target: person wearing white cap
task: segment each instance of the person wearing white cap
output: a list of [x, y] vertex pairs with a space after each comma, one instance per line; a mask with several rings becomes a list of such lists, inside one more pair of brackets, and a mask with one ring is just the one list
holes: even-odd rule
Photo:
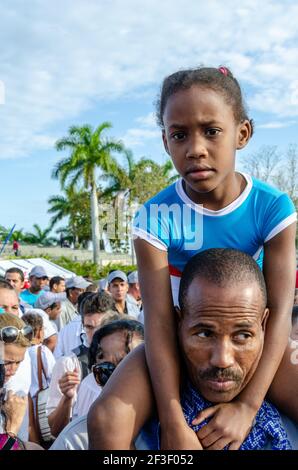
[[30, 287], [22, 292], [21, 291], [20, 298], [27, 304], [33, 306], [38, 298], [41, 294], [47, 285], [49, 277], [45, 270], [42, 266], [34, 266], [31, 271], [29, 275]]
[[59, 331], [67, 324], [78, 316], [77, 305], [78, 298], [80, 294], [84, 292], [88, 286], [92, 284], [91, 282], [87, 281], [81, 276], [74, 276], [74, 277], [67, 279], [65, 284], [66, 286], [66, 300], [62, 303], [62, 307], [60, 315], [55, 321], [57, 327]]
[[141, 310], [142, 309], [141, 294], [138, 277], [138, 271], [133, 271], [128, 274], [128, 281], [129, 285], [127, 297], [127, 301], [130, 302], [135, 305]]
[[58, 333], [58, 330], [55, 322], [61, 313], [61, 302], [66, 300], [66, 293], [55, 294], [49, 291], [50, 292], [43, 292], [39, 297], [35, 303], [34, 307], [42, 310], [48, 315], [49, 319]]
[[138, 319], [140, 312], [139, 307], [128, 301], [127, 302], [128, 284], [128, 279], [126, 275], [123, 271], [119, 270], [115, 270], [109, 273], [108, 280], [108, 288], [115, 302], [117, 311], [121, 314], [127, 314], [134, 317]]

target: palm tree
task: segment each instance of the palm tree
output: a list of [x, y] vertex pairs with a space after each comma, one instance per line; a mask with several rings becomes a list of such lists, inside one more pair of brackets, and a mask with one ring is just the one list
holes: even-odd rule
[[[64, 218], [68, 217], [68, 228], [60, 232], [63, 233], [67, 229], [68, 237], [69, 239], [70, 235], [75, 247], [77, 247], [81, 241], [85, 244], [90, 240], [89, 229], [90, 225], [90, 198], [88, 192], [82, 189], [76, 190], [76, 188], [70, 187], [64, 189], [65, 195], [59, 195], [51, 196], [48, 200], [49, 208], [47, 212], [53, 214], [50, 223], [52, 228]], [[83, 226], [83, 233], [82, 234], [82, 228]], [[57, 230], [56, 233], [60, 233]]]
[[99, 243], [100, 239], [99, 222], [98, 199], [96, 183], [96, 169], [98, 168], [105, 172], [113, 172], [117, 167], [117, 161], [112, 157], [111, 152], [123, 152], [124, 148], [123, 144], [112, 139], [103, 138], [102, 133], [112, 127], [109, 122], [102, 122], [95, 130], [89, 125], [70, 127], [68, 136], [64, 137], [56, 142], [56, 149], [59, 151], [69, 149], [71, 153], [69, 157], [61, 160], [54, 168], [52, 176], [60, 181], [62, 188], [69, 182], [69, 187], [75, 187], [79, 180], [83, 180], [84, 185], [86, 189], [90, 190], [93, 252], [93, 257], [94, 263], [99, 264]]
[[36, 233], [32, 232], [31, 232], [24, 234], [24, 241], [25, 241], [31, 244], [43, 245], [44, 246], [52, 245], [54, 241], [56, 241], [57, 240], [53, 237], [49, 237], [49, 233], [51, 232], [52, 228], [53, 227], [49, 227], [43, 230], [38, 224], [34, 224], [33, 227]]

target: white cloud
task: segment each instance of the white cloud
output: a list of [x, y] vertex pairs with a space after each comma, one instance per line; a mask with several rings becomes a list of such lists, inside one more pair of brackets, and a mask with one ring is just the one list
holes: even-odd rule
[[161, 134], [159, 130], [155, 130], [138, 128], [131, 128], [133, 129], [129, 129], [126, 133], [121, 139], [128, 148], [131, 148], [142, 145], [145, 145], [146, 141], [154, 139], [159, 138]]
[[291, 121], [277, 121], [269, 122], [262, 124], [256, 125], [257, 128], [269, 129], [273, 129], [284, 128], [297, 124], [297, 121], [293, 120]]
[[[34, 0], [22, 3], [16, 0], [1, 5], [0, 52], [0, 79], [5, 86], [5, 104], [0, 107], [0, 158], [13, 158], [29, 155], [33, 149], [52, 147], [52, 128], [84, 113], [102, 99], [118, 99], [140, 93], [150, 86], [158, 87], [163, 76], [179, 68], [201, 64], [215, 65], [225, 64], [231, 67], [235, 75], [246, 86], [253, 86], [248, 100], [250, 108], [271, 113], [272, 120], [287, 116], [297, 116], [298, 91], [297, 30], [298, 4], [290, 1], [259, 0], [243, 0], [237, 9], [235, 0], [212, 0], [208, 2], [189, 0], [186, 8], [184, 3], [177, 0], [149, 0], [142, 2], [138, 0], [112, 0], [108, 1], [88, 0], [53, 0], [49, 2]], [[127, 138], [136, 145], [143, 139], [151, 139], [157, 129], [127, 130]]]
[[136, 120], [136, 122], [143, 126], [151, 128], [156, 128], [157, 126], [156, 121], [156, 117], [154, 112], [150, 112], [145, 116], [138, 117]]

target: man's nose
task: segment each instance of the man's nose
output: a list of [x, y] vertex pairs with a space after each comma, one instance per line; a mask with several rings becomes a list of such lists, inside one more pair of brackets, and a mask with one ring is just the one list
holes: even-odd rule
[[224, 339], [217, 341], [214, 345], [212, 352], [211, 359], [211, 366], [219, 368], [228, 368], [234, 366], [234, 354], [233, 347], [229, 339]]
[[189, 143], [186, 155], [189, 158], [198, 158], [203, 157], [205, 158], [208, 154], [206, 147], [206, 141], [204, 137], [199, 133], [198, 132], [194, 134], [189, 138]]

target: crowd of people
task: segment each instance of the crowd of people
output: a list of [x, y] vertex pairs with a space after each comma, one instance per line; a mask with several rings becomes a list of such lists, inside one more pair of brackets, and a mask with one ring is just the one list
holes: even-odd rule
[[37, 448], [41, 446], [47, 450], [54, 442], [57, 449], [61, 440], [54, 441], [70, 422], [74, 424], [77, 418], [86, 417], [90, 406], [97, 397], [111, 374], [126, 354], [143, 340], [142, 307], [137, 272], [132, 272], [127, 275], [121, 270], [112, 271], [107, 278], [95, 283], [78, 276], [67, 279], [57, 276], [50, 278], [42, 266], [34, 266], [29, 275], [30, 286], [24, 290], [24, 273], [18, 268], [11, 268], [6, 271], [4, 279], [0, 279], [0, 343], [2, 347], [0, 358], [4, 370], [3, 375], [0, 431], [11, 437], [11, 445], [15, 445], [14, 438], [26, 448]]

